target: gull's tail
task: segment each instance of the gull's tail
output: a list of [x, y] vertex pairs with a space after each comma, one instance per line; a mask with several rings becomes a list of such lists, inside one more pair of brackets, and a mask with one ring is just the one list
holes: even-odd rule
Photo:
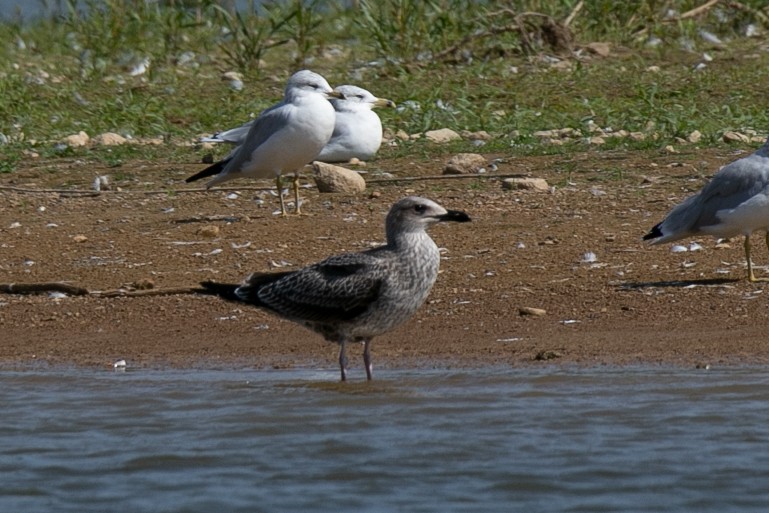
[[663, 236], [661, 228], [662, 222], [660, 222], [652, 228], [649, 232], [643, 236], [643, 240], [651, 240], [656, 239]]
[[224, 160], [217, 162], [206, 168], [194, 175], [186, 178], [185, 182], [189, 183], [203, 178], [220, 174], [229, 161], [229, 159], [224, 159]]
[[240, 285], [241, 284], [232, 284], [220, 283], [212, 281], [204, 281], [199, 284], [203, 287], [195, 291], [199, 293], [210, 295], [215, 295], [227, 300], [234, 301], [241, 301], [235, 292]]
[[272, 283], [294, 272], [295, 271], [288, 271], [284, 272], [264, 273], [257, 272], [250, 275], [242, 284], [234, 284], [220, 283], [212, 281], [205, 281], [201, 282], [202, 289], [197, 289], [196, 292], [209, 295], [215, 295], [227, 300], [250, 304], [256, 306], [267, 306], [262, 301], [259, 296], [260, 289], [264, 286]]

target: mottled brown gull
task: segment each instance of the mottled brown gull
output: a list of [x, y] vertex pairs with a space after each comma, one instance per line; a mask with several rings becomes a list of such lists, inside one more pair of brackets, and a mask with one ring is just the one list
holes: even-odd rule
[[671, 210], [664, 220], [652, 228], [643, 238], [657, 244], [674, 241], [688, 237], [702, 235], [725, 238], [741, 235], [745, 237], [744, 244], [749, 282], [769, 281], [767, 278], [756, 278], [752, 267], [750, 236], [755, 231], [766, 231], [765, 241], [769, 249], [769, 138], [763, 146], [750, 155], [730, 163], [717, 172], [698, 194], [689, 197]]
[[418, 197], [407, 197], [393, 204], [385, 220], [387, 244], [362, 252], [337, 255], [296, 271], [269, 273], [254, 273], [240, 285], [203, 282], [201, 292], [218, 295], [229, 300], [246, 303], [266, 309], [277, 315], [301, 324], [340, 345], [339, 360], [342, 382], [347, 378], [346, 344], [361, 341], [364, 345], [363, 356], [367, 379], [372, 379], [370, 344], [373, 337], [383, 334], [408, 320], [425, 301], [438, 275], [440, 256], [438, 248], [425, 230], [431, 225], [443, 221], [467, 222], [471, 219], [466, 213], [445, 209], [433, 201]]
[[[380, 118], [372, 109], [379, 107], [395, 107], [395, 103], [390, 100], [376, 97], [365, 89], [352, 85], [342, 85], [333, 89], [344, 97], [330, 100], [336, 114], [335, 126], [331, 138], [314, 160], [331, 163], [347, 162], [354, 158], [365, 161], [371, 159], [377, 152], [381, 146], [383, 131]], [[242, 144], [254, 121], [254, 119], [240, 126], [201, 139], [202, 142], [227, 143], [238, 146]]]
[[229, 180], [242, 177], [263, 178], [275, 178], [278, 189], [282, 214], [287, 215], [280, 185], [282, 174], [294, 173], [295, 212], [300, 213], [297, 172], [305, 165], [315, 159], [332, 135], [335, 122], [335, 112], [328, 99], [334, 97], [341, 97], [340, 93], [334, 92], [323, 77], [308, 70], [302, 70], [291, 76], [287, 84], [283, 101], [261, 113], [250, 127], [242, 143], [227, 157], [185, 180], [191, 182], [205, 177], [214, 176], [207, 184], [207, 188]]

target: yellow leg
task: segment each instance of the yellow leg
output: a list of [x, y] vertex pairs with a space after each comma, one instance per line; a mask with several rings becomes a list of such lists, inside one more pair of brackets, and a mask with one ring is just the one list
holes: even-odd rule
[[[744, 244], [746, 255], [748, 271], [748, 277], [749, 281], [753, 283], [758, 282], [768, 282], [769, 278], [756, 278], [753, 269], [751, 259], [751, 251], [750, 236], [748, 235], [745, 239], [745, 244]], [[766, 240], [767, 247], [769, 250], [769, 233], [767, 233], [765, 240]]]
[[299, 176], [298, 172], [294, 174], [293, 181], [293, 187], [295, 202], [295, 211], [297, 215], [301, 215], [301, 210], [299, 198]]
[[281, 215], [286, 218], [287, 214], [282, 193], [281, 175], [276, 175], [276, 181], [277, 191], [279, 199], [281, 210]]

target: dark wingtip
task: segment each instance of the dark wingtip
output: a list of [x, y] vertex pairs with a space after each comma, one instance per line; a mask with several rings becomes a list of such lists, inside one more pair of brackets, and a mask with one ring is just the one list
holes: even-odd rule
[[215, 295], [227, 300], [234, 301], [238, 301], [241, 299], [236, 295], [235, 291], [239, 286], [239, 284], [231, 284], [214, 282], [214, 281], [202, 281], [200, 284], [202, 288], [197, 290], [198, 293], [210, 295]]
[[224, 160], [220, 161], [185, 179], [185, 182], [188, 183], [207, 177], [219, 174], [224, 168], [229, 161], [229, 158]]
[[643, 240], [650, 240], [658, 238], [663, 236], [663, 234], [661, 230], [661, 227], [662, 223], [659, 223], [653, 227], [649, 232], [643, 236]]
[[470, 216], [466, 213], [462, 211], [452, 210], [448, 210], [447, 213], [440, 217], [441, 221], [466, 222], [472, 221], [471, 220]]

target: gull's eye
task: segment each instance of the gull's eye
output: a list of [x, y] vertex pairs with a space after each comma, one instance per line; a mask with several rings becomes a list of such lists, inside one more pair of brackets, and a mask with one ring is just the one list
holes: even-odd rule
[[415, 212], [416, 212], [419, 214], [423, 214], [426, 210], [426, 206], [421, 204], [418, 204], [413, 207]]

